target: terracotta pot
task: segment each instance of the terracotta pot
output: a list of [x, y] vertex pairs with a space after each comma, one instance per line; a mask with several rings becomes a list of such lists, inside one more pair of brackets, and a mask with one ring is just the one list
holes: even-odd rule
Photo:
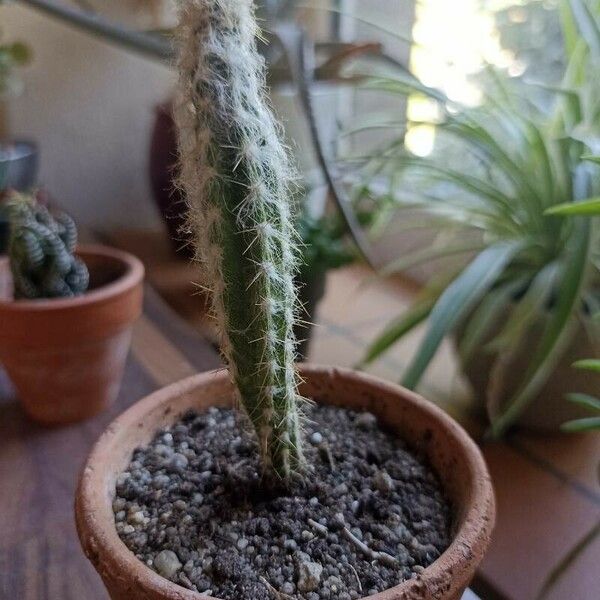
[[[454, 536], [450, 547], [417, 578], [374, 596], [370, 600], [458, 600], [471, 579], [487, 548], [495, 517], [495, 507], [492, 487], [484, 461], [477, 447], [461, 427], [437, 407], [403, 388], [351, 370], [307, 365], [301, 365], [300, 371], [305, 381], [300, 392], [320, 403], [372, 411], [389, 428], [415, 447], [423, 450], [436, 471], [453, 506], [454, 518]], [[83, 550], [101, 576], [112, 600], [208, 600], [207, 596], [186, 589], [163, 578], [136, 558], [117, 536], [112, 508], [116, 478], [127, 466], [136, 447], [147, 444], [160, 428], [172, 425], [189, 409], [204, 410], [211, 406], [228, 407], [232, 405], [234, 396], [228, 373], [222, 370], [190, 377], [156, 392], [134, 405], [110, 425], [94, 447], [81, 476], [75, 506], [77, 527]]]
[[78, 253], [90, 270], [90, 291], [78, 297], [61, 299], [12, 300], [12, 281], [7, 257], [0, 259], [0, 361], [6, 369], [28, 414], [35, 420], [49, 424], [69, 423], [91, 417], [112, 403], [117, 395], [130, 343], [132, 324], [141, 312], [142, 288], [144, 269], [140, 261], [127, 253], [101, 246], [80, 246]]
[[[570, 420], [590, 416], [590, 411], [579, 405], [566, 400], [566, 395], [571, 392], [577, 392], [596, 395], [598, 390], [598, 375], [571, 367], [575, 361], [600, 355], [600, 341], [589, 335], [593, 325], [588, 322], [585, 327], [580, 323], [571, 342], [565, 350], [559, 362], [538, 394], [533, 399], [516, 421], [516, 425], [532, 431], [543, 433], [557, 433], [562, 424]], [[480, 350], [476, 352], [468, 364], [463, 364], [462, 369], [472, 387], [483, 413], [493, 414], [500, 409], [502, 405], [490, 409], [487, 405], [488, 392], [492, 378], [495, 378], [494, 384], [500, 392], [499, 397], [503, 399], [510, 398], [516, 391], [521, 379], [512, 375], [525, 373], [546, 325], [543, 320], [527, 336], [522, 338], [519, 350], [504, 370], [504, 377], [493, 371], [497, 355]], [[482, 344], [482, 349], [499, 334], [508, 317], [508, 310], [491, 326], [488, 334]], [[459, 346], [465, 327], [460, 327], [455, 336], [455, 344]]]

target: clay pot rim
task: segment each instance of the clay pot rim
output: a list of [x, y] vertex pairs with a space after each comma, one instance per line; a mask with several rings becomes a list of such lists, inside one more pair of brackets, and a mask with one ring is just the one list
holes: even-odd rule
[[[90, 305], [112, 299], [138, 285], [143, 279], [145, 270], [142, 262], [132, 254], [112, 247], [100, 244], [79, 244], [75, 253], [85, 259], [86, 256], [98, 256], [112, 259], [120, 262], [125, 265], [126, 271], [114, 281], [94, 289], [79, 296], [69, 298], [15, 299], [0, 299], [0, 309], [4, 312], [25, 313], [34, 311], [39, 312], [46, 312]], [[8, 257], [0, 257], [0, 265], [8, 262]]]
[[[110, 557], [110, 562], [130, 572], [129, 580], [144, 581], [144, 589], [172, 600], [223, 600], [218, 598], [189, 590], [164, 578], [138, 559], [119, 538], [113, 519], [106, 523], [102, 509], [106, 502], [113, 501], [96, 491], [103, 488], [103, 479], [112, 466], [104, 463], [103, 459], [115, 438], [122, 432], [139, 424], [141, 416], [152, 412], [171, 398], [189, 393], [216, 377], [228, 377], [226, 367], [216, 370], [194, 375], [160, 389], [134, 404], [112, 422], [94, 445], [81, 473], [75, 501], [75, 511], [77, 530], [88, 558], [93, 559], [101, 555]], [[306, 376], [330, 373], [334, 376], [350, 377], [398, 395], [437, 422], [459, 444], [472, 481], [472, 493], [462, 509], [459, 524], [453, 533], [451, 544], [420, 576], [361, 600], [406, 600], [423, 597], [423, 589], [433, 588], [450, 573], [456, 573], [457, 578], [461, 577], [461, 564], [470, 562], [472, 555], [485, 550], [495, 521], [495, 498], [487, 467], [478, 447], [465, 430], [440, 408], [417, 394], [401, 386], [364, 373], [341, 367], [307, 364], [299, 364], [300, 376]], [[455, 585], [467, 585], [468, 579]]]

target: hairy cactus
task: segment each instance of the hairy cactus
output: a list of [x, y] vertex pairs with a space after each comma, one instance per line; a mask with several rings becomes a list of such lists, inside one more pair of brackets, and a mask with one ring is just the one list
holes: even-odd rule
[[28, 197], [15, 194], [8, 204], [10, 231], [8, 250], [14, 285], [15, 298], [30, 299], [74, 296], [82, 293], [87, 289], [89, 281], [88, 271], [84, 263], [73, 255], [77, 240], [77, 231], [73, 220], [64, 213], [50, 214], [46, 208]]
[[256, 431], [266, 472], [283, 480], [298, 472], [303, 464], [301, 441], [302, 401], [297, 392], [297, 376], [294, 365], [295, 343], [293, 332], [297, 304], [294, 277], [296, 266], [295, 233], [291, 222], [289, 189], [293, 174], [278, 126], [266, 101], [264, 64], [256, 48], [257, 27], [251, 0], [182, 0], [179, 33], [179, 99], [176, 118], [180, 134], [181, 181], [189, 206], [189, 221], [212, 294], [212, 305], [220, 331], [222, 349], [239, 393], [239, 400]]

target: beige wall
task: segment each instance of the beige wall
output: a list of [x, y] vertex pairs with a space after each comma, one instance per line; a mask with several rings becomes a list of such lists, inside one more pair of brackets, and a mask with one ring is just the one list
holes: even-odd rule
[[[24, 95], [8, 102], [6, 128], [11, 135], [36, 139], [41, 146], [41, 166], [40, 181], [79, 222], [103, 230], [121, 226], [156, 227], [161, 226], [150, 196], [147, 167], [149, 141], [155, 104], [168, 97], [174, 81], [174, 73], [166, 67], [130, 53], [21, 6], [0, 6], [0, 23], [9, 40], [23, 39], [33, 48], [34, 62], [22, 73], [26, 85]], [[312, 173], [316, 166], [304, 122], [299, 115], [299, 106], [293, 90], [284, 88], [273, 93], [273, 103], [289, 134], [289, 144], [295, 148], [302, 171]], [[336, 91], [325, 87], [316, 90], [319, 122], [327, 140], [335, 135]], [[112, 0], [103, 4], [103, 14], [134, 26], [136, 20]], [[319, 31], [318, 22], [327, 20], [327, 14], [312, 11], [308, 20], [312, 30]], [[137, 23], [149, 24], [142, 14]]]
[[153, 106], [168, 96], [173, 82], [173, 74], [165, 67], [108, 44], [18, 5], [0, 6], [0, 24], [7, 40], [25, 40], [33, 49], [34, 61], [23, 73], [26, 86], [23, 95], [8, 102], [6, 114], [7, 127], [12, 136], [30, 137], [38, 141], [41, 148], [41, 164], [40, 181], [79, 222], [102, 229], [123, 225], [138, 226], [155, 226], [158, 222], [149, 193], [147, 167], [148, 146], [153, 117]]
[[[148, 149], [155, 105], [169, 96], [174, 82], [174, 73], [166, 67], [109, 44], [19, 5], [0, 5], [0, 25], [8, 40], [25, 40], [34, 51], [34, 63], [22, 72], [26, 87], [22, 96], [8, 102], [6, 124], [10, 135], [29, 137], [38, 141], [41, 149], [41, 166], [40, 181], [79, 222], [103, 230], [119, 227], [159, 227], [160, 223], [151, 198], [148, 179]], [[302, 171], [312, 173], [316, 165], [294, 90], [280, 89], [273, 94], [273, 103], [288, 131], [289, 143], [296, 151]], [[336, 115], [342, 106], [352, 111], [364, 112], [366, 100], [349, 98], [347, 92], [321, 85], [314, 93], [319, 127], [329, 149], [336, 134]], [[375, 19], [396, 19], [404, 33], [410, 31], [412, 16], [405, 7], [405, 0], [371, 0]], [[316, 38], [327, 38], [329, 14], [324, 11], [305, 11], [304, 21]], [[93, 6], [102, 6], [105, 15], [122, 19], [129, 13], [123, 10], [123, 0], [93, 0]], [[347, 28], [348, 39], [376, 39], [381, 33], [353, 21]], [[139, 15], [127, 19], [128, 25], [148, 20]], [[140, 5], [140, 0], [126, 0], [130, 4]], [[387, 39], [391, 52], [397, 49]]]

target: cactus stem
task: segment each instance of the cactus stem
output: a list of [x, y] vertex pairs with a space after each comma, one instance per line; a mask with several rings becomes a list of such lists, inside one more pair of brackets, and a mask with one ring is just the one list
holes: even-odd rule
[[179, 100], [176, 115], [180, 140], [181, 183], [189, 204], [189, 222], [212, 294], [212, 305], [221, 338], [221, 346], [238, 393], [238, 398], [256, 432], [266, 475], [286, 481], [302, 469], [302, 400], [297, 391], [298, 378], [294, 367], [295, 343], [293, 332], [297, 309], [294, 277], [296, 266], [295, 232], [291, 224], [290, 187], [294, 177], [278, 126], [268, 106], [265, 90], [265, 67], [256, 47], [257, 28], [251, 0], [182, 0], [180, 9], [179, 46]]

